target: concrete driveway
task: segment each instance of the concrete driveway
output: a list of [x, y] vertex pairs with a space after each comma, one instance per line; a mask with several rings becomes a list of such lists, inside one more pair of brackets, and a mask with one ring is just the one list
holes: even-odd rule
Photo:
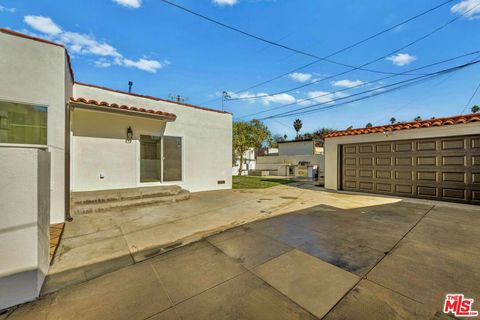
[[400, 200], [383, 204], [374, 204], [365, 197], [363, 206], [357, 204], [362, 195], [341, 195], [315, 190], [325, 203], [291, 211], [286, 214], [244, 225], [99, 277], [84, 283], [71, 286], [18, 309], [9, 316], [8, 320], [23, 319], [155, 319], [417, 319], [452, 319], [441, 313], [446, 293], [463, 293], [466, 297], [475, 299], [474, 309], [480, 309], [480, 208], [472, 206]]

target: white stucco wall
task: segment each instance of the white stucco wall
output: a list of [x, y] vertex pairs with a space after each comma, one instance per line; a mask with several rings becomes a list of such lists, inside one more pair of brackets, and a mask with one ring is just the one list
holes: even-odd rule
[[[177, 115], [177, 120], [166, 123], [162, 121], [76, 109], [73, 113], [73, 139], [72, 148], [73, 178], [71, 182], [73, 191], [83, 191], [156, 185], [162, 185], [158, 183], [140, 183], [140, 171], [139, 167], [140, 151], [139, 134], [183, 137], [183, 180], [179, 182], [163, 183], [179, 185], [192, 192], [231, 188], [232, 180], [232, 118], [230, 114], [197, 109], [192, 107], [125, 94], [82, 85], [74, 84], [74, 97], [89, 99], [170, 112]], [[125, 143], [126, 131], [129, 126], [134, 130], [134, 140], [130, 143]], [[105, 173], [105, 178], [100, 180], [100, 173]], [[226, 184], [218, 184], [222, 179]]]
[[339, 186], [338, 175], [338, 146], [343, 144], [358, 143], [364, 143], [382, 141], [390, 141], [412, 139], [416, 139], [444, 137], [467, 135], [480, 133], [480, 122], [474, 122], [472, 123], [435, 127], [422, 128], [403, 130], [390, 132], [389, 134], [377, 133], [328, 138], [325, 139], [325, 187], [328, 189], [338, 190]]
[[[64, 193], [64, 157], [65, 107], [66, 97], [71, 89], [71, 80], [68, 71], [65, 49], [58, 46], [10, 35], [0, 32], [0, 91], [0, 100], [48, 106], [48, 149], [51, 153], [51, 210], [50, 215], [52, 223], [64, 222], [64, 208], [65, 204]], [[5, 166], [0, 163], [0, 171]]]
[[[256, 169], [255, 149], [254, 148], [250, 148], [250, 149], [244, 152], [243, 159], [244, 163], [242, 167], [242, 175], [248, 175], [248, 170], [252, 170]], [[240, 158], [236, 158], [238, 159], [235, 159], [234, 164], [232, 167], [232, 175], [238, 175], [238, 173], [240, 166]]]
[[278, 151], [279, 155], [310, 155], [314, 154], [314, 142], [312, 141], [294, 141], [296, 142], [278, 143]]
[[288, 166], [296, 166], [301, 161], [308, 161], [312, 165], [318, 166], [319, 171], [323, 171], [324, 167], [324, 155], [293, 155], [291, 156], [261, 156], [257, 157], [256, 164], [256, 170], [277, 170], [278, 175], [287, 175], [286, 168]]
[[0, 310], [21, 303], [35, 299], [38, 295], [48, 270], [49, 238], [50, 166], [50, 153], [41, 150], [28, 148], [12, 148], [2, 147], [0, 151], [0, 162], [3, 166], [0, 175]]

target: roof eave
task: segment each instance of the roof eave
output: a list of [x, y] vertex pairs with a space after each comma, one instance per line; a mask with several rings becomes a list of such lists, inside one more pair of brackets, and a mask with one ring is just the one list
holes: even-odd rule
[[85, 103], [80, 102], [76, 102], [70, 101], [70, 105], [76, 108], [87, 110], [102, 112], [117, 114], [121, 114], [121, 115], [138, 117], [164, 121], [167, 122], [172, 122], [176, 120], [176, 115], [163, 115], [138, 111], [131, 110], [118, 108], [114, 108]]

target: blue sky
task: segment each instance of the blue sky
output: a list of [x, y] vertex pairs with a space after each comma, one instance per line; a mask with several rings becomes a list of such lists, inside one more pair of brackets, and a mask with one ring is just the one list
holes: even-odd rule
[[[225, 29], [156, 0], [0, 0], [0, 26], [65, 43], [70, 52], [77, 81], [126, 90], [128, 81], [134, 81], [134, 92], [166, 98], [171, 94], [179, 94], [188, 98], [186, 102], [221, 109], [220, 93], [225, 90], [232, 93], [281, 74], [314, 60], [244, 36]], [[321, 56], [324, 56], [437, 5], [445, 1], [373, 0], [171, 0], [177, 3], [225, 23], [274, 41]], [[372, 64], [368, 68], [389, 72], [402, 72], [480, 49], [480, 5], [480, 0], [457, 0], [406, 25], [331, 58], [337, 61], [357, 66], [393, 51], [440, 26], [470, 8], [474, 8], [463, 17], [432, 36], [400, 52], [400, 56], [392, 56]], [[392, 116], [403, 121], [410, 120], [419, 115], [426, 118], [460, 114], [480, 81], [480, 64], [464, 70], [404, 89], [322, 112], [299, 116], [304, 124], [302, 131], [312, 131], [321, 127], [343, 129], [349, 126], [360, 127], [369, 122], [376, 124], [386, 123]], [[324, 95], [318, 100], [338, 98], [339, 94], [325, 95], [346, 87], [376, 80], [384, 75], [357, 70], [289, 93], [268, 98], [226, 102], [226, 110], [232, 112], [236, 120], [251, 113], [266, 110], [314, 96]], [[274, 93], [342, 72], [347, 68], [325, 62], [320, 62], [299, 72], [241, 94], [250, 96]], [[294, 137], [292, 123], [296, 116], [265, 120], [272, 132]], [[405, 75], [347, 91], [351, 94], [406, 79]], [[474, 55], [464, 59], [422, 71], [429, 72], [473, 60]], [[266, 116], [298, 108], [298, 105], [262, 114]], [[480, 105], [480, 93], [472, 102]]]

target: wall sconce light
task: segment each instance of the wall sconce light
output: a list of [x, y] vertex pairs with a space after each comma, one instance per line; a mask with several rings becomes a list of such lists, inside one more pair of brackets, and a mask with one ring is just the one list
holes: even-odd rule
[[127, 129], [126, 138], [126, 142], [129, 143], [132, 141], [133, 137], [133, 131], [130, 125]]

